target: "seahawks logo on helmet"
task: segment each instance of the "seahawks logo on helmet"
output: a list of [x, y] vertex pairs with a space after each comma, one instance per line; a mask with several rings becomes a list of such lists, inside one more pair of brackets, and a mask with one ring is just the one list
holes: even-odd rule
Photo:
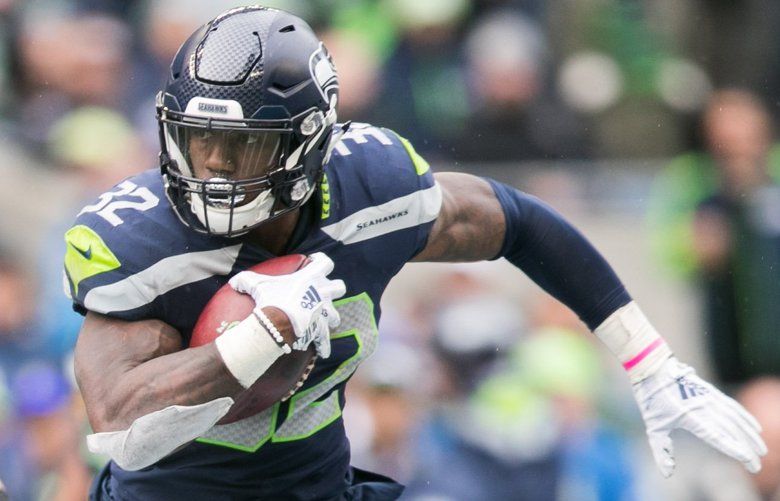
[[313, 80], [318, 83], [319, 89], [325, 101], [330, 103], [330, 98], [338, 89], [338, 82], [336, 69], [334, 64], [324, 45], [320, 43], [319, 48], [312, 55], [310, 59], [310, 70]]

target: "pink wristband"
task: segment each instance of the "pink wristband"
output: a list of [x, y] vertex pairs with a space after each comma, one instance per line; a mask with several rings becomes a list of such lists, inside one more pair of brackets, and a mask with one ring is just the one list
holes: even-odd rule
[[662, 338], [658, 338], [646, 347], [641, 351], [634, 357], [626, 362], [622, 364], [624, 369], [628, 371], [629, 370], [639, 363], [658, 347], [665, 343]]

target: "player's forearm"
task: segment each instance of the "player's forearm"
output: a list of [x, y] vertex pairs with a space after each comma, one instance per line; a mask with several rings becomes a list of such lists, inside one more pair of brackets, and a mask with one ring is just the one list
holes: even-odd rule
[[[110, 431], [124, 429], [137, 418], [172, 405], [195, 405], [211, 401], [217, 398], [228, 396], [235, 399], [244, 389], [227, 369], [215, 346], [211, 343], [202, 347], [192, 348], [150, 360], [125, 373], [114, 398], [106, 399], [100, 421], [101, 426], [110, 426]], [[109, 428], [101, 429], [95, 431], [109, 431]]]
[[557, 213], [537, 199], [507, 186], [491, 181], [506, 217], [506, 238], [499, 254], [517, 266], [546, 291], [568, 306], [593, 330], [620, 307], [628, 303], [631, 298], [611, 267], [596, 249], [571, 225]]
[[[226, 365], [224, 358], [214, 343], [195, 348], [181, 349], [181, 338], [175, 329], [160, 321], [127, 322], [90, 313], [87, 317], [76, 347], [76, 374], [87, 408], [91, 424], [96, 431], [111, 431], [124, 429], [137, 418], [173, 405], [191, 406], [208, 402], [223, 397], [236, 398], [245, 388]], [[266, 313], [287, 341], [293, 339], [292, 328], [285, 314], [276, 308], [267, 308]], [[247, 353], [253, 353], [247, 345]]]
[[128, 322], [89, 312], [86, 318], [75, 351], [76, 375], [87, 409], [91, 424], [96, 431], [122, 430], [137, 417], [170, 405], [200, 403], [222, 396], [228, 396], [240, 391], [240, 386], [227, 371], [213, 345], [195, 349], [181, 350], [181, 336], [172, 326], [159, 321]]

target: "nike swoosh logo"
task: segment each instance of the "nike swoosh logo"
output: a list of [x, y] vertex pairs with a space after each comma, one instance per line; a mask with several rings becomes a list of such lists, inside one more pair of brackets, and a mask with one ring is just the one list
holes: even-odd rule
[[81, 255], [87, 260], [91, 260], [92, 254], [91, 245], [85, 250], [81, 249], [72, 243], [70, 245]]

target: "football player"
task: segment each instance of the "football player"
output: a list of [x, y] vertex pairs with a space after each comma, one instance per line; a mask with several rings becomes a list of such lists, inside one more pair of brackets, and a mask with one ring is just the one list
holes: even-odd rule
[[[493, 180], [457, 173], [435, 173], [404, 138], [389, 130], [364, 124], [337, 124], [338, 79], [329, 54], [305, 22], [285, 12], [259, 7], [242, 7], [224, 13], [192, 34], [175, 57], [157, 104], [161, 148], [160, 168], [127, 179], [82, 210], [66, 237], [65, 268], [75, 307], [86, 315], [75, 352], [77, 376], [95, 434], [88, 436], [88, 446], [113, 458], [93, 484], [93, 499], [395, 499], [403, 487], [385, 477], [349, 467], [349, 445], [341, 418], [346, 381], [376, 346], [380, 298], [390, 279], [409, 261], [476, 261], [504, 257], [575, 311], [624, 365], [645, 421], [653, 455], [665, 477], [675, 468], [669, 431], [684, 428], [756, 472], [765, 449], [757, 422], [738, 405], [678, 361], [599, 253], [561, 217], [537, 199]], [[256, 415], [230, 424], [216, 425], [242, 391], [259, 378], [276, 359], [314, 344], [320, 358], [304, 386], [293, 397]], [[208, 345], [186, 349], [194, 323], [206, 302], [228, 279], [234, 288], [253, 297], [257, 306], [252, 314]], [[311, 255], [312, 264], [286, 276], [272, 277], [241, 271], [273, 256], [295, 253]]]

